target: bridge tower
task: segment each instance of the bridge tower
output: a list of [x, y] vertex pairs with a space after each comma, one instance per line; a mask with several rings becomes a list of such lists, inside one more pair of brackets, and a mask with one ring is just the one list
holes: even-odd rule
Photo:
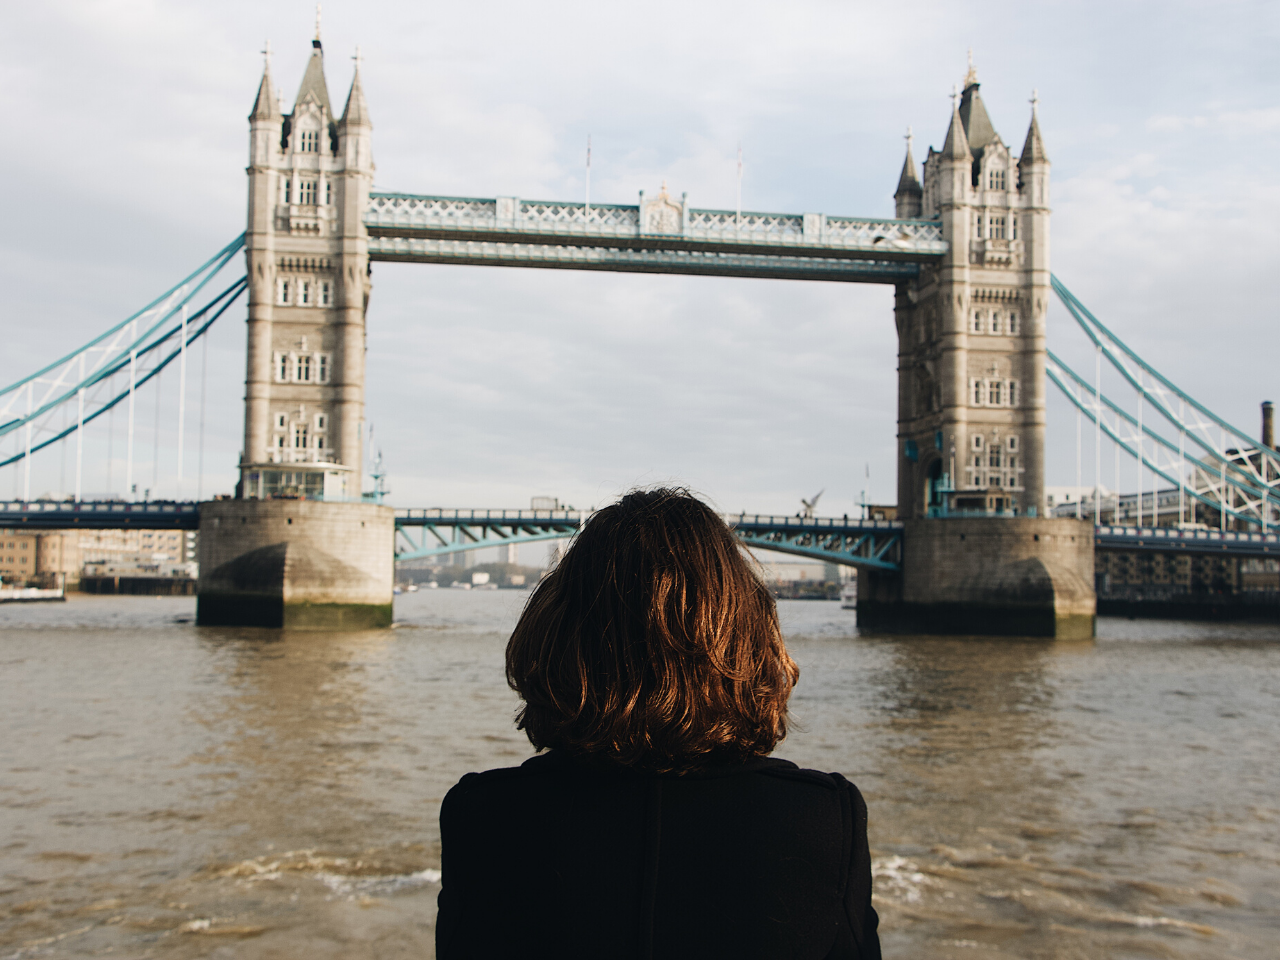
[[391, 623], [394, 523], [392, 508], [361, 501], [365, 320], [370, 291], [368, 242], [362, 219], [372, 182], [371, 121], [361, 82], [359, 57], [342, 115], [335, 115], [328, 95], [318, 21], [310, 58], [290, 114], [282, 113], [267, 61], [251, 115], [246, 252], [249, 289], [244, 441], [236, 499], [202, 504], [197, 618], [200, 623], [318, 628], [357, 628]]
[[1045, 317], [1049, 295], [1049, 165], [1034, 110], [1021, 155], [1016, 157], [995, 131], [982, 99], [975, 72], [971, 67], [959, 104], [955, 104], [941, 152], [930, 147], [919, 182], [909, 148], [895, 198], [898, 216], [941, 220], [949, 250], [941, 264], [923, 268], [917, 280], [896, 286], [895, 318], [899, 336], [899, 516], [906, 518], [975, 513], [1035, 517], [1044, 510], [1045, 374]]
[[897, 579], [874, 574], [860, 582], [859, 617], [864, 625], [942, 632], [1092, 635], [1094, 608], [1091, 530], [1079, 522], [1044, 519], [1046, 313], [1050, 291], [1049, 242], [1049, 166], [1033, 99], [1031, 120], [1020, 156], [1016, 156], [994, 130], [971, 63], [962, 94], [956, 99], [941, 152], [930, 147], [918, 179], [910, 142], [895, 195], [896, 217], [939, 220], [949, 248], [940, 264], [923, 266], [917, 279], [896, 284], [895, 319], [899, 337], [898, 453], [898, 513], [905, 522], [903, 572]]
[[250, 151], [246, 256], [250, 280], [244, 445], [240, 467], [239, 498], [258, 499], [289, 495], [335, 500], [360, 497], [364, 395], [364, 324], [370, 289], [367, 239], [361, 221], [374, 171], [371, 149], [372, 126], [357, 66], [342, 116], [333, 115], [325, 76], [319, 31], [291, 113], [282, 115], [267, 64], [250, 119]]

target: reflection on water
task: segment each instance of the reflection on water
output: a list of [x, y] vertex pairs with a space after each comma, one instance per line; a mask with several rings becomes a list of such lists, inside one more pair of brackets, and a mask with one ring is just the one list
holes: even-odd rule
[[[504, 683], [501, 653], [524, 593], [443, 591], [398, 597], [396, 629], [345, 635], [194, 628], [191, 598], [84, 597], [61, 605], [0, 607], [0, 956], [430, 957], [439, 861], [436, 818], [443, 793], [466, 771], [517, 763], [531, 752], [510, 722], [516, 701]], [[783, 603], [784, 628], [803, 673], [793, 701], [794, 727], [779, 755], [852, 777], [867, 795], [887, 957], [1273, 957], [1280, 872], [1280, 777], [1271, 746], [1280, 716], [1280, 630], [1247, 626], [1103, 621], [1097, 643], [858, 637], [852, 613], [831, 602]]]

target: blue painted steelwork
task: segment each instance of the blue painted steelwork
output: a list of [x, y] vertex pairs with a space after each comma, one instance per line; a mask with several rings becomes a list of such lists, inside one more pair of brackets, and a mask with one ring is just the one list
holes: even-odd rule
[[[1115, 427], [1104, 419], [1099, 420], [1091, 404], [1077, 395], [1059, 375], [1059, 370], [1078, 386], [1086, 399], [1092, 396], [1092, 388], [1085, 379], [1064, 363], [1051, 351], [1046, 351], [1050, 362], [1046, 367], [1046, 374], [1075, 407], [1092, 423], [1099, 422], [1102, 432], [1129, 455], [1135, 458], [1139, 456], [1138, 448], [1119, 435]], [[1217, 499], [1207, 496], [1143, 453], [1142, 462], [1150, 471], [1176, 488], [1181, 484], [1186, 495], [1216, 511], [1223, 507]], [[1099, 403], [1136, 432], [1138, 420], [1104, 394], [1098, 393]], [[1142, 434], [1171, 455], [1178, 453], [1178, 446], [1144, 424]], [[1257, 495], [1257, 488], [1239, 479], [1234, 469], [1229, 474], [1224, 471], [1226, 484], [1246, 493]], [[1225, 507], [1225, 512], [1229, 517], [1253, 524], [1259, 522], [1256, 513], [1248, 513]], [[1218, 467], [1196, 457], [1183, 453], [1186, 462], [1208, 473], [1214, 473]], [[1266, 493], [1267, 498], [1276, 499], [1274, 494]]]
[[[215, 297], [216, 298], [188, 319], [187, 345], [194, 343], [226, 312], [247, 287], [247, 278], [242, 277]], [[127, 370], [130, 360], [127, 355], [72, 387], [60, 397], [51, 401], [29, 416], [12, 421], [0, 428], [0, 436], [52, 410], [61, 403], [74, 401], [80, 389], [85, 389], [105, 381], [115, 374]], [[135, 389], [150, 381], [181, 354], [181, 343], [177, 342], [167, 355], [157, 353], [154, 365], [137, 379]], [[129, 390], [126, 386], [113, 396], [101, 401], [97, 407], [82, 420], [86, 425], [104, 414], [128, 398]], [[175, 339], [181, 340], [180, 327], [176, 326], [170, 330], [162, 332], [146, 347], [138, 351], [138, 358], [148, 357]], [[75, 433], [80, 426], [73, 424], [31, 446], [30, 453], [35, 453]], [[16, 463], [28, 455], [24, 450], [0, 461], [0, 467]]]
[[196, 530], [199, 525], [199, 506], [193, 501], [157, 501], [141, 503], [129, 503], [117, 501], [88, 501], [77, 503], [66, 501], [0, 501], [0, 527], [30, 530], [83, 529], [173, 529]]
[[1142, 527], [1100, 526], [1095, 529], [1095, 547], [1132, 550], [1260, 556], [1265, 555], [1280, 556], [1280, 536], [1274, 533], [1241, 532], [1165, 527]]
[[388, 237], [369, 239], [370, 261], [478, 265], [642, 273], [654, 273], [747, 278], [870, 283], [896, 283], [918, 277], [919, 264], [890, 261], [850, 260], [789, 256], [777, 256], [650, 250], [638, 250]]
[[[575, 534], [586, 511], [476, 510], [398, 510], [396, 518], [396, 560], [419, 559], [486, 547], [569, 538]], [[897, 569], [903, 526], [895, 521], [868, 521], [739, 514], [725, 517], [747, 545], [845, 565]], [[0, 501], [0, 527], [30, 530], [100, 529], [199, 529], [199, 505], [191, 501], [126, 502]], [[1280, 535], [1198, 529], [1103, 526], [1096, 528], [1095, 543], [1099, 548], [1280, 557]], [[427, 542], [426, 549], [411, 550], [415, 543]]]
[[[1096, 414], [1105, 418], [1104, 405], [1118, 417], [1107, 434], [1114, 436], [1120, 429], [1132, 433], [1132, 443], [1124, 445], [1132, 456], [1143, 455], [1143, 462], [1150, 464], [1143, 449], [1148, 438], [1155, 440], [1152, 461], [1165, 452], [1167, 463], [1151, 467], [1168, 480], [1170, 472], [1180, 472], [1185, 459], [1201, 469], [1205, 487], [1215, 495], [1209, 502], [1215, 510], [1221, 504], [1228, 514], [1261, 526], [1264, 532], [1274, 524], [1280, 503], [1280, 454], [1218, 416], [1148, 364], [1089, 311], [1056, 276], [1050, 276], [1053, 290], [1094, 346], [1142, 398], [1183, 438], [1201, 448], [1205, 459], [1187, 457], [1181, 449], [1144, 426], [1138, 432], [1135, 418], [1122, 413], [1115, 404], [1100, 397]], [[1086, 396], [1079, 398], [1050, 370], [1051, 377], [1076, 405], [1088, 413], [1093, 389], [1050, 353], [1049, 360], [1063, 369]], [[1182, 477], [1172, 481], [1195, 495]], [[1179, 450], [1175, 463], [1172, 451]]]
[[[396, 517], [396, 560], [403, 561], [440, 557], [467, 550], [571, 538], [590, 515], [588, 511], [562, 510], [398, 510]], [[898, 570], [902, 529], [898, 522], [738, 514], [724, 516], [741, 539], [750, 546], [843, 565]]]
[[694, 209], [663, 194], [634, 206], [495, 198], [487, 199], [372, 192], [362, 220], [368, 233], [370, 260], [423, 262], [747, 277], [894, 283], [918, 276], [920, 263], [937, 263], [948, 249], [939, 220], [900, 220]]
[[[134, 391], [181, 354], [184, 326], [188, 346], [203, 335], [247, 288], [247, 278], [240, 277], [198, 309], [191, 309], [192, 302], [245, 245], [243, 233], [176, 285], [142, 309], [60, 359], [30, 375], [0, 389], [0, 438], [14, 440], [14, 453], [6, 458], [0, 453], [0, 467], [12, 464], [70, 435], [128, 398], [128, 387], [113, 391], [112, 377], [132, 371]], [[76, 422], [71, 425], [53, 424], [55, 411], [67, 404], [79, 404]], [[16, 431], [26, 427], [26, 441], [19, 444]]]
[[892, 570], [900, 569], [901, 557], [902, 525], [899, 521], [852, 520], [833, 518], [813, 518], [743, 515], [725, 517], [743, 542], [750, 546], [848, 566]]
[[567, 510], [481, 510], [397, 509], [395, 520], [395, 553], [397, 561], [433, 558], [473, 549], [571, 538], [589, 514], [585, 511]]

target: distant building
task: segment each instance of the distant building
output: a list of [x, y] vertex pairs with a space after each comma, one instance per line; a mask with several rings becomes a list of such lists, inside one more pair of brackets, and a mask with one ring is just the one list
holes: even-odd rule
[[0, 530], [0, 577], [6, 584], [29, 580], [37, 575], [38, 535], [25, 532], [21, 533], [11, 530]]
[[145, 557], [148, 562], [192, 563], [195, 559], [196, 531], [119, 529], [95, 530], [67, 530], [36, 533], [11, 529], [0, 530], [0, 578], [9, 583], [20, 581], [56, 581], [73, 590], [79, 585], [82, 569], [87, 564], [106, 562], [129, 562], [130, 558]]

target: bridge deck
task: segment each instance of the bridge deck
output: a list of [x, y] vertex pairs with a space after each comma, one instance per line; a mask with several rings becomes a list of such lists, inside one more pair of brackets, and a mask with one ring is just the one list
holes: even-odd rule
[[938, 262], [947, 249], [939, 222], [693, 209], [670, 202], [663, 210], [676, 213], [674, 219], [647, 222], [643, 211], [651, 206], [528, 201], [515, 198], [476, 199], [373, 192], [364, 216], [371, 260], [501, 265], [546, 268], [892, 283], [917, 276], [920, 263]]
[[1140, 527], [1103, 526], [1095, 528], [1095, 543], [1098, 548], [1193, 553], [1220, 553], [1252, 555], [1280, 555], [1280, 537], [1275, 533], [1242, 532], [1158, 527]]
[[[35, 530], [78, 529], [199, 529], [199, 505], [192, 501], [135, 503], [115, 501], [68, 502], [64, 501], [0, 501], [0, 527]], [[462, 541], [453, 549], [473, 549], [505, 543], [519, 529], [538, 532], [543, 540], [570, 536], [590, 513], [582, 510], [410, 509], [396, 509], [396, 528], [505, 528], [508, 532], [503, 539]], [[1280, 556], [1280, 533], [1245, 532], [1170, 528], [1103, 526], [1096, 528], [1095, 541], [1097, 548], [1176, 552]], [[902, 534], [901, 522], [820, 517], [816, 518], [739, 513], [722, 516], [750, 544], [768, 549], [767, 537], [800, 545], [813, 542], [812, 538], [826, 539], [827, 551], [841, 552], [834, 539], [842, 538], [844, 547], [869, 535], [880, 547]]]
[[199, 505], [192, 501], [133, 503], [114, 501], [89, 501], [78, 503], [67, 501], [0, 501], [0, 528], [13, 528], [39, 530], [66, 529], [199, 529]]

